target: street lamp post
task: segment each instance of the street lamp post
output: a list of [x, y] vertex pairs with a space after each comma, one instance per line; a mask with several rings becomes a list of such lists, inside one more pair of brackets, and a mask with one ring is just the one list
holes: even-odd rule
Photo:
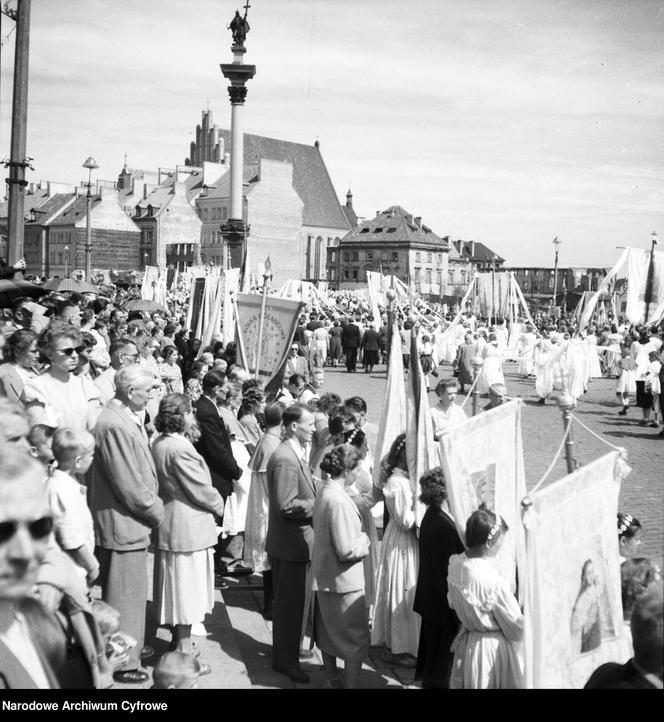
[[88, 157], [82, 165], [82, 167], [87, 168], [89, 172], [86, 197], [86, 232], [85, 255], [85, 274], [87, 282], [91, 282], [91, 173], [93, 169], [97, 169], [99, 166], [92, 157]]
[[552, 243], [555, 245], [554, 278], [554, 282], [553, 293], [552, 306], [555, 307], [557, 302], [556, 295], [557, 297], [557, 283], [558, 279], [557, 276], [558, 266], [559, 246], [561, 242], [556, 235]]
[[565, 442], [565, 450], [567, 470], [570, 474], [578, 467], [578, 463], [574, 457], [574, 442], [570, 426], [571, 422], [571, 414], [576, 405], [576, 401], [573, 395], [566, 391], [564, 391], [558, 398], [558, 407], [562, 410], [564, 431], [568, 433]]
[[66, 279], [68, 276], [68, 266], [69, 246], [65, 244], [64, 249], [64, 275]]

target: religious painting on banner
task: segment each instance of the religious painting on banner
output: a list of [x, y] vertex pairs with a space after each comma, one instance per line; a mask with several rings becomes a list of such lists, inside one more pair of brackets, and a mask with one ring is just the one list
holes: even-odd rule
[[[525, 544], [521, 519], [521, 502], [526, 495], [521, 428], [522, 400], [516, 399], [469, 418], [443, 435], [440, 442], [440, 454], [446, 481], [450, 509], [461, 539], [465, 540], [466, 521], [472, 513], [482, 506], [495, 512], [504, 518], [509, 528], [505, 541], [496, 558], [496, 563], [502, 575], [511, 582], [512, 590], [516, 590], [516, 570], [521, 580], [525, 569]], [[519, 584], [519, 598], [522, 591]]]
[[260, 361], [258, 365], [258, 379], [266, 386], [277, 374], [282, 367], [292, 340], [299, 315], [305, 304], [297, 301], [267, 295], [264, 315], [261, 327], [261, 312], [263, 295], [238, 293], [236, 306], [237, 322], [238, 359], [240, 364], [255, 376], [259, 334], [261, 339], [260, 350]]
[[620, 560], [617, 541], [616, 521], [620, 483], [629, 470], [616, 450], [532, 494], [533, 505], [524, 515], [526, 530], [527, 573], [524, 578], [525, 654], [526, 684], [527, 688], [582, 688], [596, 667], [610, 661], [624, 663], [631, 656], [624, 634], [621, 595]]

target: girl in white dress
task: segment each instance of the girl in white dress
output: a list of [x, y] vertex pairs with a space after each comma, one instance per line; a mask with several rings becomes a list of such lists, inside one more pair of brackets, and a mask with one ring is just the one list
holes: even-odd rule
[[588, 368], [589, 378], [602, 378], [602, 372], [599, 358], [598, 347], [598, 340], [593, 327], [589, 329], [585, 340], [587, 345], [586, 350], [588, 362]]
[[660, 400], [661, 392], [661, 386], [659, 376], [662, 364], [661, 364], [658, 352], [653, 350], [649, 354], [649, 362], [646, 374], [645, 388], [652, 394], [652, 399], [653, 419], [650, 424], [651, 427], [658, 427], [659, 421], [662, 417]]
[[523, 665], [521, 643], [523, 635], [523, 615], [506, 579], [501, 576], [494, 564], [494, 558], [501, 546], [508, 528], [503, 519], [487, 509], [478, 509], [469, 517], [465, 532], [467, 551], [463, 554], [450, 556], [448, 573], [448, 602], [459, 618], [462, 626], [452, 646], [454, 658], [449, 687], [453, 689], [514, 689], [523, 687]]
[[402, 666], [415, 667], [420, 633], [420, 616], [412, 610], [417, 581], [419, 562], [419, 550], [415, 527], [415, 498], [407, 470], [405, 434], [400, 434], [393, 443], [382, 470], [381, 479], [386, 479], [382, 490], [390, 517], [382, 539], [380, 561], [376, 583], [376, 594], [372, 633], [372, 645], [386, 647], [389, 661]]
[[499, 347], [496, 335], [491, 333], [488, 338], [488, 342], [482, 353], [484, 361], [478, 380], [478, 392], [481, 394], [487, 394], [490, 386], [497, 383], [504, 384], [505, 382], [502, 367], [502, 353]]
[[621, 349], [621, 356], [615, 391], [618, 399], [622, 403], [622, 408], [618, 415], [627, 415], [629, 404], [629, 394], [634, 394], [636, 390], [636, 364], [631, 355], [629, 346], [625, 344]]

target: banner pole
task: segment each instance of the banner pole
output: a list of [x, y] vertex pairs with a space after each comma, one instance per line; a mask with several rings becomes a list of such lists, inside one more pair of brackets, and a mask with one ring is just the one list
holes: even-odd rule
[[259, 321], [255, 370], [254, 374], [257, 381], [259, 379], [260, 367], [260, 359], [262, 348], [262, 340], [267, 296], [270, 280], [272, 278], [271, 269], [271, 264], [269, 255], [265, 263], [263, 277], [264, 282], [263, 287], [263, 291]]

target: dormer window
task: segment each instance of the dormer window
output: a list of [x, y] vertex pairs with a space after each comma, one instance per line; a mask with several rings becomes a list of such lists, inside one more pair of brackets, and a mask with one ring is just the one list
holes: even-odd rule
[[152, 216], [153, 214], [153, 209], [152, 205], [149, 204], [147, 207], [147, 214], [148, 216]]

